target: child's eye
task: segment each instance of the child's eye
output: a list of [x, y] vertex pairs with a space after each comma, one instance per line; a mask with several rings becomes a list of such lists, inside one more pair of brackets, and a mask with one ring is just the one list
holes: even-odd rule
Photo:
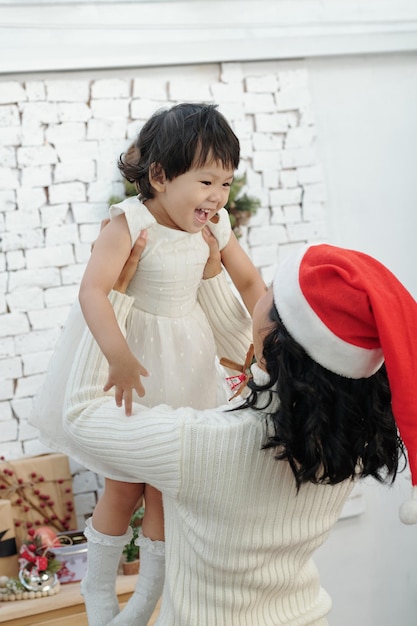
[[203, 184], [208, 186], [212, 184], [211, 183], [210, 181], [201, 181], [202, 183]]
[[223, 186], [230, 188], [231, 187], [231, 183], [227, 182], [226, 184], [225, 182]]

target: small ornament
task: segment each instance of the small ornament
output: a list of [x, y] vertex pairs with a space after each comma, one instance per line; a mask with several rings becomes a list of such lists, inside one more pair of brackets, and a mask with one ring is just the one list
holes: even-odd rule
[[248, 383], [252, 376], [250, 368], [254, 360], [254, 346], [251, 344], [246, 355], [244, 364], [239, 364], [226, 358], [220, 358], [220, 364], [227, 368], [241, 372], [241, 374], [226, 378], [226, 380], [234, 394], [229, 399], [229, 401], [241, 394]]
[[36, 568], [28, 569], [24, 568], [19, 571], [19, 580], [24, 587], [29, 591], [39, 591], [46, 592], [51, 590], [58, 583], [57, 574], [46, 571], [37, 572]]
[[49, 592], [57, 583], [58, 579], [56, 575], [62, 564], [55, 558], [55, 554], [49, 550], [49, 546], [45, 546], [40, 535], [36, 535], [31, 532], [31, 536], [29, 540], [22, 544], [19, 555], [19, 582], [29, 591]]

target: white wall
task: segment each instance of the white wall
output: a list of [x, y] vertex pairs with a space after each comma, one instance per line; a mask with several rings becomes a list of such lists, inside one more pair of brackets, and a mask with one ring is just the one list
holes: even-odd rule
[[[417, 54], [403, 55], [351, 57], [311, 60], [307, 62], [318, 134], [318, 152], [324, 169], [328, 198], [327, 206], [329, 239], [336, 244], [360, 249], [377, 257], [398, 275], [416, 298], [417, 294], [417, 255], [416, 244], [417, 222], [417, 114]], [[316, 559], [322, 575], [322, 582], [333, 598], [334, 607], [330, 615], [330, 626], [415, 626], [417, 611], [417, 528], [403, 526], [398, 519], [398, 505], [409, 495], [410, 487], [407, 470], [391, 489], [369, 481], [364, 490], [365, 511], [361, 516], [340, 521]]]
[[398, 519], [398, 506], [409, 494], [409, 484], [402, 478], [391, 487], [378, 485], [373, 481], [366, 482], [364, 492], [365, 512], [358, 517], [340, 520], [334, 528], [328, 540], [317, 553], [315, 560], [320, 572], [322, 584], [332, 597], [333, 608], [329, 616], [329, 626], [415, 626], [417, 610], [416, 526], [403, 526]]
[[1, 71], [6, 73], [93, 69], [152, 67], [194, 63], [278, 60], [342, 54], [393, 52], [417, 49], [417, 4], [414, 0], [294, 0], [147, 0], [138, 0], [124, 4], [122, 0], [81, 0], [62, 0], [58, 3], [50, 0], [0, 0], [0, 45]]
[[417, 208], [417, 53], [404, 55], [343, 57], [328, 59], [312, 59], [306, 62], [310, 73], [310, 85], [317, 122], [319, 155], [324, 168], [328, 197], [329, 234], [334, 243], [347, 246], [355, 246], [376, 256], [398, 275], [413, 294], [417, 298], [416, 248]]

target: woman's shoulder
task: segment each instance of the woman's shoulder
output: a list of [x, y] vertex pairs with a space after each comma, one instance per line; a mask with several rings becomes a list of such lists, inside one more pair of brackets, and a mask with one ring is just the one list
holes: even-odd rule
[[185, 410], [178, 411], [178, 415], [182, 419], [184, 428], [192, 427], [204, 428], [208, 431], [212, 430], [237, 429], [244, 430], [255, 423], [260, 423], [259, 415], [257, 410], [252, 408], [239, 408], [238, 400], [235, 404], [230, 402], [214, 408], [199, 410], [189, 408]]
[[133, 245], [139, 234], [142, 230], [151, 228], [153, 226], [157, 223], [155, 219], [144, 204], [139, 200], [138, 196], [131, 196], [118, 203], [111, 205], [109, 210], [110, 220], [119, 215], [124, 214], [126, 218]]

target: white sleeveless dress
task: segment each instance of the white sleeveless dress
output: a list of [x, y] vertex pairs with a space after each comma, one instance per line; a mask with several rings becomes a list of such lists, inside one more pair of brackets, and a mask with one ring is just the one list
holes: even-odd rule
[[[131, 350], [151, 375], [141, 379], [145, 389], [145, 396], [140, 399], [141, 404], [152, 406], [166, 404], [174, 408], [185, 406], [201, 409], [216, 407], [219, 399], [220, 376], [214, 339], [209, 323], [197, 299], [197, 295], [208, 253], [208, 247], [200, 232], [193, 234], [160, 226], [145, 206], [134, 196], [110, 207], [110, 218], [125, 213], [133, 245], [142, 228], [148, 230], [147, 243], [136, 272], [126, 293], [135, 299], [128, 319], [126, 339]], [[71, 456], [71, 447], [62, 428], [62, 408], [68, 374], [83, 332], [89, 332], [77, 301], [73, 306], [49, 364], [48, 371], [43, 385], [34, 402], [30, 423], [40, 430], [40, 439], [47, 446]], [[227, 210], [223, 209], [219, 213], [219, 223], [210, 226], [222, 249], [228, 242], [231, 231]]]

